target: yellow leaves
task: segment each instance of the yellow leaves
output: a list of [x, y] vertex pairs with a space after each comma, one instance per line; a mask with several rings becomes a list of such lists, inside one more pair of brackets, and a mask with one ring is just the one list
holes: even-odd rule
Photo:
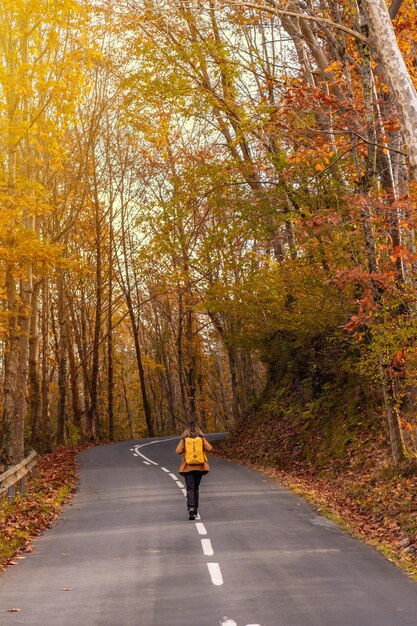
[[163, 365], [162, 364], [157, 362], [149, 356], [147, 355], [143, 355], [142, 357], [142, 361], [145, 366], [150, 369], [156, 371], [154, 370], [159, 370], [163, 371], [165, 369]]
[[401, 49], [402, 47], [402, 52], [407, 55], [411, 54], [412, 50], [413, 52], [414, 44], [409, 40], [405, 40], [407, 41], [403, 41], [402, 44]]
[[6, 241], [0, 248], [0, 263], [5, 263], [15, 265], [17, 276], [21, 268], [30, 265], [40, 273], [48, 272], [58, 266], [63, 253], [63, 248], [61, 244], [51, 243], [47, 241], [42, 241], [33, 229], [25, 227], [21, 224], [15, 224], [12, 231], [2, 230], [0, 225], [0, 237]]
[[339, 61], [333, 61], [325, 70], [324, 69], [325, 73], [329, 73], [337, 71], [342, 70], [342, 63]]
[[3, 262], [9, 262], [11, 259], [12, 252], [9, 247], [8, 249], [6, 246], [0, 246], [0, 261]]
[[7, 190], [5, 180], [3, 190], [0, 190], [0, 203], [3, 208], [2, 214], [0, 217], [0, 234], [3, 228], [12, 227], [15, 222], [19, 224], [24, 218], [48, 214], [52, 209], [51, 203], [49, 195], [43, 185], [37, 181], [32, 181], [22, 176], [16, 178], [14, 191], [10, 194]]
[[56, 266], [57, 269], [68, 270], [81, 281], [83, 281], [89, 278], [93, 275], [95, 270], [91, 266], [88, 262], [80, 257], [79, 254], [74, 253], [68, 256], [61, 256], [57, 259]]

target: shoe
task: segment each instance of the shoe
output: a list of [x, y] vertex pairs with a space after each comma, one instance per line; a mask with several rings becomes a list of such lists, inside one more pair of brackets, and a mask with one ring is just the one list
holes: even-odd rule
[[196, 511], [193, 509], [189, 509], [189, 520], [195, 520], [196, 515]]

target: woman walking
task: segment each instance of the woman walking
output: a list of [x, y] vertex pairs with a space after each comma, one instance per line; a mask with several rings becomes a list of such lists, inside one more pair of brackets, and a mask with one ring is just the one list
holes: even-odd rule
[[194, 520], [198, 514], [199, 500], [199, 488], [202, 476], [209, 472], [209, 466], [206, 453], [212, 451], [212, 446], [205, 438], [201, 429], [195, 421], [189, 421], [181, 437], [181, 439], [176, 449], [176, 454], [182, 454], [182, 463], [178, 472], [185, 477], [186, 489], [187, 507], [190, 520]]

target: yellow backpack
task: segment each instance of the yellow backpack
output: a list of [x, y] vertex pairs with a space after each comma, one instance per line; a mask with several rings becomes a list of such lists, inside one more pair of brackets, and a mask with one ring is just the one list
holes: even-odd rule
[[186, 437], [185, 440], [185, 460], [188, 465], [199, 465], [204, 464], [206, 458], [204, 452], [203, 443], [203, 439], [200, 437], [191, 438], [193, 437]]

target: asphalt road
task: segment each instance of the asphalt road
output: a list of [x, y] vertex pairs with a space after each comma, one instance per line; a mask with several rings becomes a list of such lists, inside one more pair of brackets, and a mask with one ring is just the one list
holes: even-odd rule
[[[407, 626], [417, 624], [417, 584], [371, 548], [353, 539], [328, 520], [319, 516], [305, 501], [262, 475], [245, 467], [211, 458], [212, 472], [202, 480], [200, 500], [201, 520], [188, 521], [181, 479], [177, 473], [179, 459], [175, 454], [176, 440], [143, 441], [93, 447], [80, 455], [81, 473], [80, 489], [58, 523], [36, 540], [34, 553], [10, 568], [0, 578], [0, 624], [34, 626]], [[9, 613], [10, 608], [21, 608], [19, 612]]]

